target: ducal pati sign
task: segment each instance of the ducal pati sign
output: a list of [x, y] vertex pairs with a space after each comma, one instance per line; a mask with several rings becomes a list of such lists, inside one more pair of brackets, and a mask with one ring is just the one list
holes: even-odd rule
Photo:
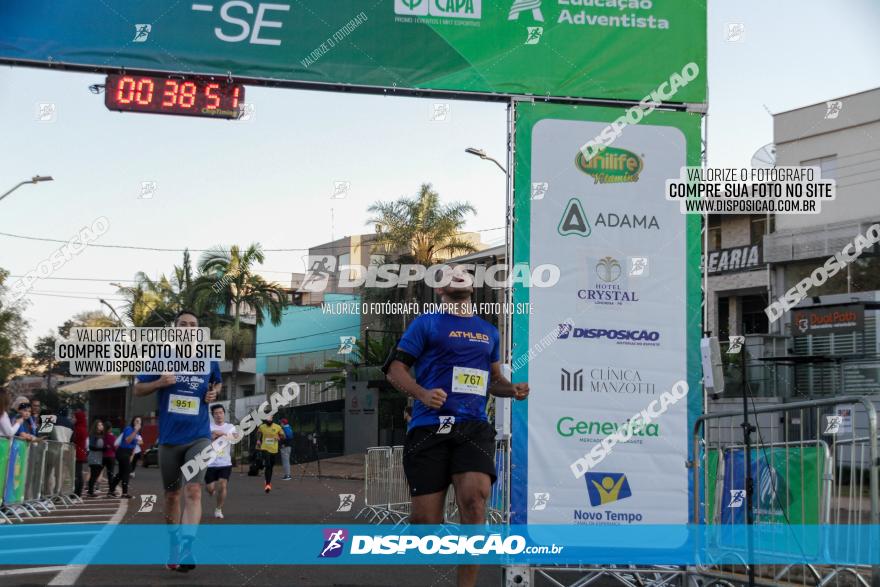
[[792, 333], [794, 337], [825, 334], [843, 334], [862, 331], [864, 324], [864, 306], [860, 304], [846, 304], [842, 305], [807, 308], [794, 310], [792, 314]]
[[710, 275], [720, 273], [746, 271], [757, 269], [763, 265], [762, 252], [759, 244], [727, 248], [709, 252], [706, 262], [707, 271]]

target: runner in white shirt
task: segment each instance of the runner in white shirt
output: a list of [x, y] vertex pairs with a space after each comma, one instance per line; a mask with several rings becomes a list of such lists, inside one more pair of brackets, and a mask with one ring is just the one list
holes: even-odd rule
[[[209, 495], [216, 495], [216, 505], [214, 513], [214, 518], [223, 519], [222, 509], [227, 493], [227, 483], [232, 470], [231, 453], [231, 444], [219, 449], [215, 443], [216, 457], [208, 465], [205, 477], [206, 489]], [[212, 420], [210, 426], [212, 442], [225, 435], [229, 439], [236, 434], [236, 428], [233, 424], [225, 422], [225, 409], [221, 404], [216, 404], [211, 407]]]

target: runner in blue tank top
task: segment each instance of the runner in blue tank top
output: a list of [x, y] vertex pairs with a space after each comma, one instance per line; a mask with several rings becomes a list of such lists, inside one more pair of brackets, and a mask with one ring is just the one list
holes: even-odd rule
[[[461, 266], [447, 267], [438, 283], [447, 285], [436, 289], [447, 311], [422, 315], [413, 321], [400, 341], [387, 371], [387, 379], [399, 390], [415, 399], [404, 448], [403, 464], [412, 497], [411, 524], [442, 524], [447, 489], [451, 483], [454, 487], [462, 524], [485, 524], [487, 498], [496, 479], [494, 428], [486, 419], [487, 394], [524, 400], [529, 394], [528, 383], [511, 383], [501, 373], [499, 333], [494, 326], [472, 313], [471, 300], [473, 279]], [[458, 585], [466, 587], [476, 584], [478, 566], [464, 565], [458, 568]]]
[[[184, 483], [183, 466], [194, 459], [212, 442], [207, 406], [216, 399], [222, 386], [222, 378], [218, 362], [212, 361], [209, 374], [186, 374], [138, 375], [134, 391], [137, 396], [156, 394], [159, 419], [159, 465], [165, 492], [164, 514], [171, 538], [171, 550], [167, 569], [186, 572], [196, 568], [191, 554], [192, 534], [201, 517], [201, 486], [205, 473], [204, 468], [199, 469], [194, 476]], [[183, 310], [174, 317], [174, 326], [180, 328], [198, 328], [198, 319], [194, 312]], [[188, 533], [182, 536], [179, 528], [182, 523]], [[181, 513], [181, 487], [185, 503]]]

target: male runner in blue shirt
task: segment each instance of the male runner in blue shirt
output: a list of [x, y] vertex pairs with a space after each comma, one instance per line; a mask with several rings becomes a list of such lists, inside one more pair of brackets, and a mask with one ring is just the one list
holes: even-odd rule
[[[449, 284], [436, 290], [449, 311], [421, 315], [413, 321], [400, 341], [387, 373], [388, 381], [415, 400], [405, 443], [403, 463], [412, 498], [411, 524], [443, 524], [444, 507], [448, 485], [453, 483], [462, 524], [485, 524], [486, 502], [496, 478], [495, 461], [495, 431], [486, 416], [487, 393], [500, 397], [513, 397], [521, 401], [529, 395], [528, 383], [511, 384], [501, 373], [499, 332], [495, 327], [472, 312], [471, 301], [473, 278], [461, 267], [446, 267], [439, 283]], [[462, 565], [458, 570], [459, 587], [475, 586], [479, 567], [474, 565]], [[409, 373], [412, 366], [415, 371], [415, 378]]]
[[[216, 400], [222, 385], [222, 377], [218, 362], [212, 360], [209, 374], [186, 374], [138, 375], [134, 391], [138, 397], [157, 393], [157, 412], [159, 416], [159, 465], [165, 492], [165, 519], [172, 534], [172, 551], [167, 568], [184, 572], [196, 567], [191, 559], [191, 543], [193, 536], [178, 536], [177, 527], [182, 523], [192, 529], [199, 523], [201, 516], [201, 484], [205, 474], [204, 467], [186, 482], [184, 490], [185, 506], [181, 514], [180, 501], [181, 488], [184, 484], [183, 465], [193, 459], [212, 442], [208, 412], [208, 405]], [[198, 328], [198, 319], [192, 311], [183, 310], [174, 317], [174, 326], [180, 328]]]

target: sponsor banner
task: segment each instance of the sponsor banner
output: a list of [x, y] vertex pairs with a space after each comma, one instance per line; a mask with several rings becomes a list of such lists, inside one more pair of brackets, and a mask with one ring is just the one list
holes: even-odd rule
[[0, 493], [2, 493], [5, 488], [12, 441], [8, 438], [0, 438]]
[[[0, 62], [9, 60], [88, 66], [105, 70], [141, 70], [214, 75], [375, 88], [425, 89], [501, 94], [641, 100], [658, 92], [663, 100], [685, 103], [706, 102], [706, 79], [704, 74], [673, 92], [669, 76], [691, 62], [706, 72], [706, 4], [700, 0], [402, 0], [310, 0], [262, 2], [258, 0], [192, 0], [113, 1], [33, 0], [0, 3]], [[616, 180], [616, 172], [607, 174], [608, 180]]]
[[[761, 524], [820, 524], [823, 511], [820, 505], [827, 448], [822, 446], [752, 448], [752, 475], [754, 491], [752, 499], [754, 520]], [[746, 524], [745, 463], [745, 453], [743, 449], [725, 451], [723, 461], [723, 481], [721, 494], [714, 497], [720, 501], [720, 524]]]
[[[689, 522], [689, 432], [701, 406], [701, 393], [692, 393], [649, 423], [637, 417], [679, 380], [686, 380], [691, 390], [700, 390], [699, 225], [663, 199], [665, 181], [699, 156], [699, 118], [693, 115], [655, 111], [636, 126], [626, 128], [613, 146], [586, 160], [579, 148], [619, 116], [621, 109], [517, 104], [514, 263], [552, 263], [560, 268], [560, 280], [553, 288], [514, 288], [514, 301], [531, 304], [532, 314], [513, 317], [513, 341], [514, 381], [528, 381], [533, 391], [529, 401], [514, 403], [512, 508], [514, 523], [597, 525], [666, 524]], [[580, 477], [573, 475], [569, 466], [616, 432], [625, 439]], [[550, 332], [555, 332], [545, 351], [522, 361]], [[533, 184], [542, 184], [542, 198], [532, 198]]]
[[27, 474], [27, 467], [29, 451], [28, 448], [29, 444], [26, 440], [14, 439], [11, 443], [6, 471], [6, 481], [3, 496], [3, 504], [13, 504], [20, 503], [24, 497]]
[[864, 325], [864, 305], [858, 304], [848, 304], [844, 305], [816, 307], [794, 310], [792, 314], [792, 333], [794, 337], [799, 337], [812, 335], [837, 334], [844, 334], [863, 331]]
[[[572, 564], [669, 564], [682, 565], [709, 564], [724, 560], [762, 564], [803, 563], [826, 564], [880, 564], [880, 545], [878, 525], [791, 526], [780, 532], [777, 525], [621, 525], [595, 526], [587, 529], [568, 525], [519, 525], [449, 526], [303, 525], [259, 524], [244, 525], [224, 524], [207, 527], [182, 526], [181, 534], [194, 537], [191, 552], [200, 565], [254, 564], [311, 565], [339, 565]], [[12, 544], [33, 544], [35, 540], [44, 548], [1, 549], [1, 565], [52, 565], [75, 564], [82, 552], [69, 546], [71, 532], [94, 533], [94, 525], [76, 524], [52, 528], [44, 524], [0, 524], [0, 538]], [[139, 565], [165, 565], [171, 536], [164, 524], [122, 524], [113, 527], [113, 539], [89, 547], [90, 564]], [[131, 544], [150, 544], [152, 548], [131, 548]], [[753, 551], [748, 550], [748, 536], [752, 537]]]

